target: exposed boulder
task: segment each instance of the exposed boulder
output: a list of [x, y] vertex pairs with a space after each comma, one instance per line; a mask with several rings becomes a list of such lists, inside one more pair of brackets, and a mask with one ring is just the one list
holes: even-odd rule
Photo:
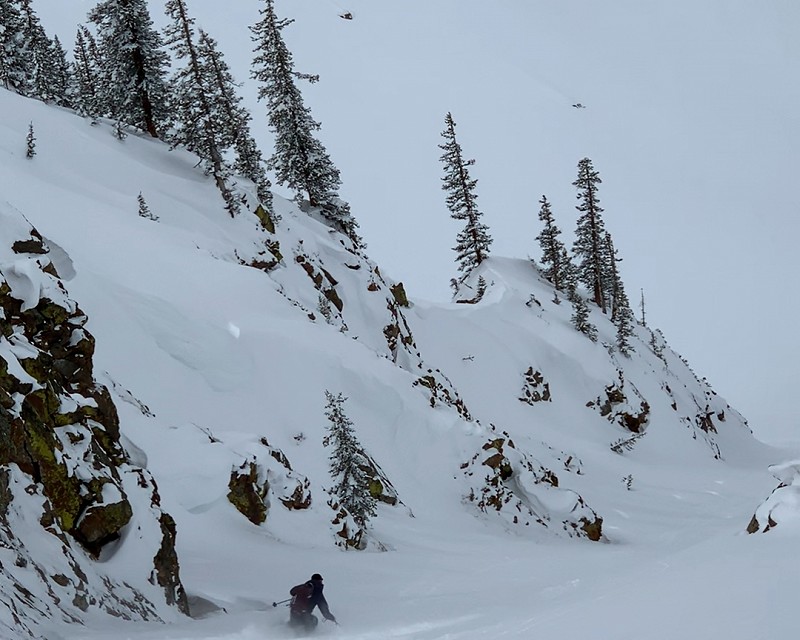
[[230, 477], [227, 498], [237, 509], [255, 525], [260, 525], [267, 521], [273, 498], [290, 511], [307, 509], [312, 505], [311, 484], [307, 477], [294, 471], [287, 457], [281, 450], [270, 445], [266, 438], [262, 437], [258, 442], [259, 448], [249, 447], [253, 453], [233, 468]]
[[521, 397], [520, 395], [519, 400], [533, 406], [539, 402], [551, 402], [550, 386], [540, 371], [536, 370], [536, 372], [531, 365], [523, 375], [524, 380]]
[[267, 514], [266, 496], [269, 490], [269, 483], [259, 469], [254, 458], [244, 461], [241, 466], [232, 470], [229, 483], [228, 499], [234, 507], [256, 526], [265, 522]]
[[630, 401], [626, 393], [626, 382], [622, 370], [618, 370], [618, 382], [606, 386], [603, 395], [598, 396], [595, 400], [588, 402], [586, 406], [594, 409], [610, 422], [618, 425], [633, 433], [643, 433], [649, 421], [650, 405], [633, 386], [629, 385], [636, 399]]

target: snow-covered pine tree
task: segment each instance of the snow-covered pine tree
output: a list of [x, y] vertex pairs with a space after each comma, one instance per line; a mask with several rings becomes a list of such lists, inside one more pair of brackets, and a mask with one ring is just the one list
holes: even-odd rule
[[260, 11], [261, 18], [251, 29], [256, 47], [251, 76], [261, 84], [258, 95], [266, 104], [269, 127], [275, 137], [275, 151], [266, 164], [276, 174], [277, 182], [295, 191], [297, 201], [305, 192], [310, 207], [319, 209], [322, 215], [337, 228], [349, 236], [357, 247], [364, 245], [357, 233], [358, 224], [351, 214], [349, 204], [339, 197], [338, 190], [341, 184], [340, 174], [323, 145], [314, 135], [322, 126], [313, 119], [310, 108], [305, 105], [295, 80], [306, 80], [313, 83], [318, 81], [318, 76], [295, 72], [292, 55], [281, 36], [282, 30], [294, 21], [289, 19], [279, 19], [276, 14], [273, 0], [264, 0], [264, 6]]
[[640, 302], [641, 320], [641, 324], [645, 327], [647, 327], [646, 321], [645, 298], [643, 288], [640, 288]]
[[150, 220], [157, 221], [159, 220], [158, 216], [154, 215], [147, 204], [143, 195], [140, 191], [137, 197], [138, 205], [138, 214], [139, 216]]
[[584, 158], [578, 163], [578, 179], [572, 184], [578, 188], [577, 198], [580, 202], [576, 207], [581, 214], [578, 219], [573, 250], [575, 256], [579, 282], [586, 286], [596, 304], [606, 313], [607, 293], [604, 286], [607, 281], [605, 233], [604, 223], [601, 215], [603, 210], [599, 205], [596, 186], [602, 182], [590, 159]]
[[7, 89], [15, 91], [23, 95], [30, 95], [33, 85], [33, 67], [32, 56], [24, 34], [24, 21], [16, 0], [0, 0], [0, 82]]
[[239, 203], [228, 183], [232, 180], [232, 174], [223, 157], [226, 135], [220, 126], [209, 79], [209, 72], [198, 50], [194, 28], [194, 19], [189, 15], [185, 0], [168, 0], [165, 6], [165, 12], [172, 21], [165, 29], [166, 44], [170, 46], [176, 58], [186, 64], [172, 77], [173, 97], [177, 126], [170, 138], [172, 145], [183, 145], [198, 155], [206, 164], [206, 169], [213, 177], [231, 216], [235, 216], [239, 209]]
[[222, 54], [218, 49], [216, 41], [203, 30], [199, 28], [198, 53], [208, 74], [210, 83], [209, 92], [215, 96], [214, 103], [218, 110], [217, 125], [221, 130], [223, 138], [221, 142], [226, 148], [233, 147], [236, 153], [236, 158], [233, 168], [236, 172], [252, 181], [256, 186], [259, 201], [265, 209], [272, 211], [272, 194], [270, 190], [271, 184], [267, 176], [262, 155], [250, 132], [249, 124], [252, 118], [248, 110], [243, 106], [241, 97], [237, 93], [237, 85]]
[[158, 138], [167, 126], [170, 114], [169, 95], [166, 77], [169, 61], [161, 36], [153, 26], [146, 0], [103, 0], [89, 12], [89, 20], [97, 26], [97, 45], [101, 51], [103, 88], [110, 116]]
[[597, 340], [597, 328], [589, 319], [590, 313], [588, 305], [586, 301], [578, 290], [578, 273], [567, 252], [566, 247], [562, 247], [562, 263], [564, 266], [564, 290], [573, 308], [571, 319], [573, 326], [579, 331], [583, 333], [594, 342]]
[[481, 264], [489, 255], [489, 248], [493, 241], [488, 232], [488, 227], [480, 222], [483, 214], [477, 207], [475, 189], [478, 179], [471, 179], [468, 168], [476, 163], [474, 159], [465, 159], [456, 137], [455, 124], [452, 114], [448, 112], [445, 118], [446, 129], [441, 134], [446, 143], [438, 145], [444, 152], [440, 159], [444, 166], [444, 173], [442, 189], [447, 192], [446, 203], [453, 219], [465, 221], [465, 226], [457, 236], [457, 244], [453, 249], [457, 255], [458, 271], [463, 272], [462, 280], [477, 266]]
[[28, 132], [26, 138], [26, 158], [33, 158], [36, 154], [36, 143], [35, 145], [36, 139], [35, 137], [33, 124], [32, 121], [29, 125]]
[[562, 233], [555, 223], [550, 204], [544, 194], [540, 201], [539, 220], [544, 223], [544, 227], [536, 239], [540, 244], [542, 252], [541, 263], [543, 267], [543, 276], [559, 291], [566, 291], [567, 270], [571, 267], [570, 260], [565, 246], [558, 236]]
[[117, 119], [114, 126], [114, 135], [118, 140], [123, 141], [127, 138], [128, 134], [126, 130], [125, 131], [125, 126], [123, 122]]
[[597, 340], [597, 329], [595, 325], [589, 321], [589, 308], [586, 301], [580, 293], [573, 289], [569, 294], [569, 299], [573, 306], [573, 312], [571, 319], [574, 327], [579, 331], [583, 333], [595, 343]]
[[74, 93], [71, 66], [67, 59], [67, 55], [58, 37], [54, 36], [50, 53], [50, 68], [48, 74], [55, 102], [60, 106], [70, 108], [74, 108]]
[[325, 390], [326, 401], [325, 414], [329, 422], [323, 444], [332, 447], [329, 470], [334, 483], [331, 492], [340, 506], [347, 511], [362, 530], [366, 529], [369, 519], [376, 515], [377, 499], [370, 493], [368, 477], [364, 470], [368, 463], [363, 448], [357, 439], [352, 421], [345, 414], [343, 405], [347, 399], [340, 393], [335, 395]]
[[19, 46], [28, 52], [30, 67], [30, 86], [26, 95], [45, 101], [50, 102], [56, 99], [50, 79], [53, 43], [47, 35], [32, 5], [30, 0], [16, 0], [22, 21], [22, 42]]
[[616, 339], [618, 350], [627, 357], [633, 349], [630, 343], [630, 339], [633, 335], [634, 316], [616, 263], [620, 261], [613, 243], [610, 233], [606, 232], [605, 236], [606, 252], [608, 261], [607, 270], [610, 289], [611, 319], [617, 329]]
[[82, 24], [77, 30], [73, 52], [73, 91], [76, 110], [82, 115], [94, 117], [102, 116], [107, 114], [101, 89], [101, 73], [102, 63], [96, 41], [92, 33]]

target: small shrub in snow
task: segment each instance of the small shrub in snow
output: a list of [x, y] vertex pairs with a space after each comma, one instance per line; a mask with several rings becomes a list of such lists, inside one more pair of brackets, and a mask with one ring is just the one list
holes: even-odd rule
[[29, 158], [33, 158], [36, 154], [36, 143], [35, 145], [36, 139], [34, 133], [33, 123], [32, 122], [29, 124], [28, 133], [26, 139], [27, 144], [26, 157]]
[[138, 205], [138, 213], [140, 217], [146, 218], [155, 221], [159, 220], [158, 216], [152, 213], [143, 196], [141, 192], [137, 195]]
[[123, 141], [127, 138], [128, 134], [125, 130], [124, 126], [121, 121], [117, 121], [115, 125], [114, 131], [114, 135], [118, 140]]

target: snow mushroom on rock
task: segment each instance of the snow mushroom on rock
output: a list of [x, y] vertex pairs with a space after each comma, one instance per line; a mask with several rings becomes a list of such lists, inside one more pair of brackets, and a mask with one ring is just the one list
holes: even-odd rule
[[[133, 619], [162, 619], [166, 604], [188, 613], [174, 546], [174, 522], [168, 536], [161, 525], [172, 518], [160, 510], [155, 483], [147, 472], [132, 465], [120, 441], [119, 417], [107, 389], [95, 381], [93, 373], [94, 339], [84, 327], [88, 319], [68, 295], [50, 258], [46, 241], [16, 210], [0, 208], [0, 227], [4, 231], [0, 249], [0, 546], [15, 554], [16, 562], [0, 564], [0, 592], [12, 594], [10, 606], [4, 599], [0, 607], [13, 606], [17, 620], [20, 613], [32, 626], [38, 619], [76, 621], [89, 607]], [[91, 559], [108, 558], [123, 546], [145, 568], [136, 585], [106, 576]], [[60, 544], [60, 552], [45, 567], [32, 549]], [[135, 521], [140, 535], [123, 539], [123, 532]], [[50, 597], [38, 597], [32, 590], [38, 581]], [[4, 614], [0, 616], [0, 636], [5, 636]], [[14, 629], [15, 638], [28, 627]]]
[[795, 460], [790, 462], [769, 467], [772, 474], [780, 481], [779, 485], [765, 501], [758, 507], [747, 528], [748, 533], [767, 532], [779, 525], [787, 525], [793, 523], [795, 528], [800, 527], [800, 460]]

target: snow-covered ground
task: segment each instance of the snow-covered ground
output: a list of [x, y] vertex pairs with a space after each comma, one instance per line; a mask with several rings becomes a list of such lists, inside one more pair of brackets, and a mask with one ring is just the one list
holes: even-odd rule
[[[789, 516], [766, 534], [745, 533], [753, 514], [768, 512], [781, 497], [769, 466], [798, 458], [800, 449], [768, 447], [753, 439], [736, 412], [706, 389], [673, 354], [666, 368], [640, 341], [631, 360], [610, 360], [605, 349], [570, 329], [568, 304], [554, 305], [551, 292], [524, 258], [534, 253], [535, 224], [528, 224], [529, 250], [491, 259], [482, 271], [490, 287], [478, 306], [415, 300], [403, 311], [422, 359], [401, 349], [394, 361], [385, 344], [387, 285], [409, 276], [404, 261], [388, 252], [390, 268], [376, 276], [368, 259], [348, 253], [334, 233], [277, 197], [282, 265], [268, 274], [242, 264], [260, 256], [271, 237], [252, 215], [229, 218], [212, 183], [196, 169], [194, 157], [135, 134], [120, 143], [109, 128], [0, 90], [1, 208], [23, 214], [44, 236], [65, 286], [89, 317], [87, 328], [96, 336], [95, 375], [112, 390], [131, 462], [148, 468], [158, 483], [163, 507], [177, 522], [181, 575], [196, 617], [163, 625], [126, 622], [90, 611], [83, 626], [53, 620], [41, 631], [48, 640], [254, 639], [295, 637], [286, 626], [287, 610], [271, 603], [288, 598], [288, 589], [317, 571], [325, 577], [327, 599], [340, 624], [323, 623], [316, 635], [360, 639], [558, 638], [771, 640], [795, 635], [800, 524]], [[306, 0], [278, 3], [283, 12], [295, 7], [308, 26], [294, 25], [300, 69], [333, 75], [339, 101], [320, 100], [319, 113], [373, 258], [392, 242], [406, 255], [419, 255], [413, 241], [434, 235], [425, 228], [396, 235], [370, 217], [417, 208], [430, 218], [438, 194], [437, 139], [442, 113], [454, 110], [467, 151], [495, 147], [515, 117], [488, 117], [488, 100], [439, 93], [441, 76], [426, 75], [441, 114], [426, 100], [396, 128], [369, 116], [367, 72], [381, 69], [381, 55], [364, 56], [367, 40], [391, 62], [399, 54], [415, 63], [377, 87], [385, 94], [410, 94], [404, 73], [429, 68], [435, 40], [455, 44], [461, 31], [499, 37], [513, 27], [507, 46], [544, 52], [561, 41], [547, 20], [531, 21], [529, 6], [554, 19], [570, 7], [508, 2], [489, 14], [471, 0], [467, 10], [453, 15], [454, 2], [414, 2], [412, 11], [386, 2], [387, 12], [372, 13], [369, 2], [354, 0], [350, 6]], [[517, 528], [463, 500], [469, 484], [461, 466], [504, 429], [536, 461], [556, 472], [561, 486], [545, 497], [554, 510], [575, 491], [603, 518], [604, 542], [565, 537], [537, 526]], [[559, 193], [566, 220], [573, 165], [601, 148], [596, 164], [618, 174], [603, 192], [606, 209], [618, 198], [635, 210], [637, 199], [618, 191], [635, 159], [621, 160], [593, 136], [630, 140], [636, 136], [600, 126], [616, 107], [604, 103], [608, 88], [601, 78], [579, 94], [554, 71], [493, 67], [489, 59], [482, 73], [500, 88], [530, 77], [532, 104], [548, 113], [584, 101], [569, 117], [591, 118], [564, 148], [547, 138], [538, 147], [558, 148], [559, 163], [542, 154], [532, 172], [548, 176], [527, 201], [505, 210], [534, 219], [539, 191]], [[344, 393], [359, 438], [395, 486], [403, 506], [380, 506], [372, 536], [390, 551], [343, 552], [334, 546], [324, 492], [328, 485], [323, 390]], [[585, 406], [616, 379], [618, 367], [652, 405], [647, 433], [630, 452], [612, 453], [608, 445], [627, 434]], [[274, 484], [268, 521], [256, 527], [235, 511], [226, 498], [230, 470], [252, 455], [271, 470]], [[418, 129], [391, 159], [406, 171], [389, 192], [363, 171], [382, 172], [374, 158], [362, 166], [355, 156], [379, 156], [379, 146], [333, 126], [338, 119], [354, 131], [365, 121], [394, 140]], [[429, 368], [440, 368], [479, 423], [465, 421], [449, 406], [429, 407], [429, 395], [412, 382]], [[327, 324], [319, 315], [318, 292], [296, 258], [301, 255], [334, 278], [345, 309]], [[236, 2], [214, 32], [241, 66], [250, 46], [233, 47], [256, 4]], [[315, 503], [308, 511], [289, 512], [274, 499], [281, 482], [308, 478]], [[546, 373], [554, 401], [533, 406], [518, 401], [525, 369], [530, 365]], [[714, 404], [716, 435], [679, 419], [700, 400]], [[285, 453], [295, 474], [277, 474], [269, 450]], [[43, 2], [42, 18], [74, 10], [72, 3]], [[685, 258], [670, 250], [667, 269], [681, 282]], [[25, 136], [32, 121], [37, 137], [37, 156], [25, 159]], [[305, 39], [324, 35], [329, 56], [314, 56]], [[653, 308], [675, 304], [667, 289], [652, 292]], [[136, 215], [140, 191], [158, 222]], [[215, 3], [195, 2], [197, 14], [210, 23]], [[602, 340], [614, 342], [611, 326], [595, 313]], [[523, 38], [527, 24], [536, 24], [549, 39]], [[481, 195], [487, 203], [508, 186], [499, 182]], [[734, 340], [728, 347], [737, 362], [748, 361]], [[451, 14], [459, 21], [450, 34], [440, 28]], [[626, 2], [631, 15], [649, 19], [650, 14]], [[718, 321], [693, 312], [702, 329]], [[354, 10], [353, 22], [338, 18], [339, 8]], [[407, 190], [425, 172], [429, 186]], [[564, 138], [542, 122], [536, 132]], [[635, 131], [674, 136], [647, 128], [643, 118]], [[481, 154], [476, 170], [497, 163]], [[487, 30], [475, 30], [479, 7]], [[448, 282], [450, 271], [424, 276]], [[615, 242], [626, 257], [631, 239]], [[624, 225], [608, 222], [616, 240]], [[622, 42], [614, 55], [631, 60]], [[619, 13], [602, 17], [609, 30]], [[775, 513], [791, 512], [791, 497]], [[642, 100], [661, 113], [655, 97]], [[465, 42], [453, 54], [472, 50]]]
[[[93, 613], [85, 626], [52, 623], [47, 639], [239, 638], [292, 637], [285, 625], [286, 609], [271, 606], [314, 571], [325, 575], [329, 603], [341, 626], [323, 625], [318, 633], [343, 638], [510, 638], [551, 637], [772, 639], [794, 633], [797, 522], [755, 536], [744, 533], [751, 516], [778, 483], [767, 467], [793, 454], [759, 445], [732, 412], [717, 437], [725, 462], [714, 459], [710, 448], [662, 410], [632, 453], [612, 454], [607, 445], [623, 432], [600, 419], [581, 402], [608, 373], [605, 351], [568, 327], [568, 308], [557, 308], [527, 262], [497, 258], [484, 273], [491, 286], [480, 305], [417, 303], [405, 312], [423, 357], [444, 370], [481, 424], [463, 422], [451, 408], [429, 409], [427, 396], [411, 385], [414, 376], [384, 357], [369, 330], [385, 304], [358, 283], [364, 271], [345, 268], [337, 238], [283, 200], [279, 233], [286, 264], [270, 274], [237, 263], [258, 253], [264, 236], [254, 216], [227, 217], [212, 184], [196, 171], [192, 157], [141, 137], [117, 141], [108, 128], [2, 91], [0, 148], [7, 185], [1, 206], [21, 211], [44, 235], [69, 291], [89, 316], [88, 328], [97, 337], [96, 375], [114, 389], [129, 453], [157, 477], [164, 508], [176, 518], [182, 577], [198, 618], [159, 625], [126, 622]], [[583, 474], [559, 472], [563, 484], [579, 492], [604, 519], [604, 543], [562, 538], [537, 529], [519, 534], [464, 504], [458, 465], [491, 433], [486, 423], [497, 420], [533, 453], [552, 464], [558, 450], [579, 452]], [[334, 548], [320, 494], [327, 481], [322, 390], [326, 388], [349, 395], [347, 409], [366, 448], [382, 466], [407, 507], [381, 507], [372, 532], [390, 551], [343, 552]], [[258, 449], [261, 435], [286, 453], [296, 471], [310, 478], [319, 506], [305, 513], [290, 513], [274, 504], [266, 524], [257, 528], [235, 512], [225, 498], [230, 467]], [[309, 318], [296, 304], [313, 308], [315, 290], [290, 257], [302, 239], [305, 251], [341, 281], [349, 332]], [[519, 403], [520, 373], [533, 357], [549, 374], [557, 410]], [[624, 366], [630, 379], [645, 379], [653, 358], [643, 346]], [[32, 120], [38, 140], [36, 158], [24, 158], [24, 136]], [[141, 190], [158, 222], [138, 217], [136, 197]], [[533, 292], [542, 307], [524, 305]], [[695, 384], [679, 375], [674, 384]]]

